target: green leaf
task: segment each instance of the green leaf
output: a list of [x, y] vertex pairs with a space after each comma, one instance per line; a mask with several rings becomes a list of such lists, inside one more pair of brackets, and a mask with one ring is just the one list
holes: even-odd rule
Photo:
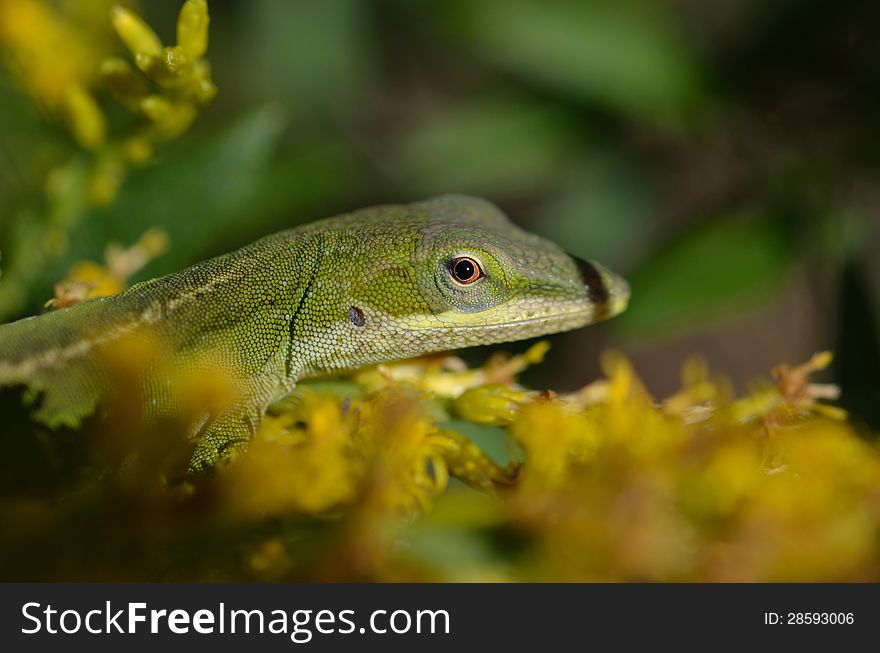
[[69, 155], [63, 144], [56, 143], [59, 135], [66, 136], [57, 126], [48, 123], [45, 117], [32, 102], [15, 87], [7, 72], [0, 68], [0, 241], [10, 222], [16, 199], [20, 196], [42, 190], [45, 183], [44, 177], [47, 168], [57, 165], [58, 159]]
[[553, 196], [546, 205], [537, 210], [534, 223], [530, 225], [536, 233], [564, 246], [567, 252], [580, 258], [597, 260], [613, 269], [625, 269], [650, 235], [648, 228], [653, 217], [650, 201], [651, 197], [646, 181], [632, 165], [612, 157], [598, 154], [581, 163], [575, 164], [559, 181], [560, 192]]
[[682, 118], [697, 97], [697, 79], [693, 59], [675, 36], [660, 8], [650, 4], [619, 1], [569, 2], [558, 1], [536, 2], [525, 0], [469, 0], [455, 3], [455, 18], [465, 36], [484, 57], [517, 75], [582, 101], [599, 103], [653, 121]]
[[333, 395], [345, 399], [363, 399], [367, 394], [363, 387], [352, 381], [345, 379], [331, 379], [308, 379], [297, 383], [297, 389], [307, 389], [320, 394]]
[[566, 114], [540, 104], [512, 96], [503, 96], [464, 101], [436, 112], [405, 134], [397, 148], [396, 168], [403, 185], [414, 189], [414, 193], [429, 194], [453, 190], [491, 195], [509, 193], [512, 187], [518, 190], [539, 188], [553, 182], [567, 167], [574, 144], [575, 127]]
[[241, 52], [244, 66], [252, 73], [246, 76], [248, 84], [253, 86], [253, 95], [281, 99], [293, 116], [311, 119], [307, 126], [314, 130], [316, 116], [322, 120], [342, 114], [361, 115], [363, 104], [359, 99], [368, 88], [374, 65], [374, 49], [369, 36], [366, 4], [358, 0], [328, 0], [297, 2], [280, 2], [276, 0], [250, 0], [239, 7], [243, 14], [241, 23], [246, 33], [242, 41], [248, 44]]
[[795, 256], [793, 236], [784, 220], [754, 215], [739, 215], [709, 223], [660, 250], [629, 278], [633, 292], [628, 311], [613, 321], [611, 326], [628, 335], [653, 336], [674, 330], [685, 330], [709, 319], [747, 309], [770, 297], [780, 284], [791, 266]]
[[446, 570], [454, 570], [449, 577], [440, 577], [447, 581], [481, 580], [479, 574], [492, 577], [492, 566], [496, 561], [496, 554], [481, 533], [443, 523], [435, 524], [428, 520], [421, 520], [406, 531], [405, 540], [409, 548], [408, 556], [425, 564], [430, 568], [440, 568]]
[[452, 419], [441, 424], [445, 428], [449, 428], [465, 436], [497, 464], [503, 467], [512, 461], [512, 443], [507, 437], [506, 431], [502, 427], [479, 425], [463, 420]]

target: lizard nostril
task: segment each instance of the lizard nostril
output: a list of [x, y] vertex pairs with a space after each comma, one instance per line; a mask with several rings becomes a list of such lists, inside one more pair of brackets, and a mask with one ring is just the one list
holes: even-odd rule
[[595, 265], [589, 262], [576, 257], [572, 257], [576, 264], [580, 273], [581, 278], [588, 291], [591, 301], [597, 303], [601, 303], [607, 301], [609, 296], [609, 292], [602, 275]]

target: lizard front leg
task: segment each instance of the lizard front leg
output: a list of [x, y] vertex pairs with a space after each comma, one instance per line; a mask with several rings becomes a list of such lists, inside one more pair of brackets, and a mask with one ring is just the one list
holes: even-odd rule
[[198, 440], [189, 462], [186, 474], [187, 478], [194, 478], [210, 472], [220, 463], [227, 461], [246, 450], [249, 442], [254, 437], [267, 405], [263, 402], [243, 402], [225, 411], [208, 417], [193, 429], [192, 439]]
[[[224, 392], [231, 392], [231, 396], [214, 404], [189, 430], [188, 441], [196, 443], [186, 470], [186, 477], [190, 479], [210, 473], [218, 464], [228, 461], [247, 450], [248, 444], [255, 435], [269, 404], [293, 390], [295, 382], [275, 373], [279, 365], [273, 359], [263, 364], [262, 369], [250, 375], [236, 377], [228, 371], [233, 365], [229, 364], [217, 373], [228, 378], [229, 386], [224, 388]], [[275, 357], [284, 360], [279, 352]]]

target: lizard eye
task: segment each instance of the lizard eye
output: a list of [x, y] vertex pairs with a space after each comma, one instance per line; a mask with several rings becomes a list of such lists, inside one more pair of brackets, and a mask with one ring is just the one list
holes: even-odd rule
[[450, 272], [455, 280], [462, 285], [468, 285], [476, 281], [484, 275], [478, 262], [471, 258], [467, 257], [459, 257], [452, 260], [449, 265]]

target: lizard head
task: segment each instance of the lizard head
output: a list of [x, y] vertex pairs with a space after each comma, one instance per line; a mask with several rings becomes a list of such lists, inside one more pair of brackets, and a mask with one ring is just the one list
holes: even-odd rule
[[573, 258], [552, 242], [518, 228], [497, 207], [482, 199], [458, 195], [441, 197], [416, 204], [417, 209], [425, 212], [428, 222], [421, 230], [422, 238], [413, 258], [422, 297], [430, 308], [425, 317], [415, 321], [429, 329], [434, 323], [459, 335], [471, 334], [475, 345], [521, 339], [574, 329], [612, 317], [626, 309], [630, 290], [624, 280], [599, 264]]
[[357, 228], [350, 231], [341, 256], [357, 263], [356, 273], [347, 276], [340, 313], [345, 323], [345, 340], [351, 348], [350, 355], [362, 364], [464, 347], [518, 340], [582, 327], [614, 316], [625, 310], [630, 293], [627, 282], [599, 264], [574, 259], [553, 243], [516, 227], [497, 207], [480, 199], [455, 194], [405, 206], [379, 207], [350, 215]]

